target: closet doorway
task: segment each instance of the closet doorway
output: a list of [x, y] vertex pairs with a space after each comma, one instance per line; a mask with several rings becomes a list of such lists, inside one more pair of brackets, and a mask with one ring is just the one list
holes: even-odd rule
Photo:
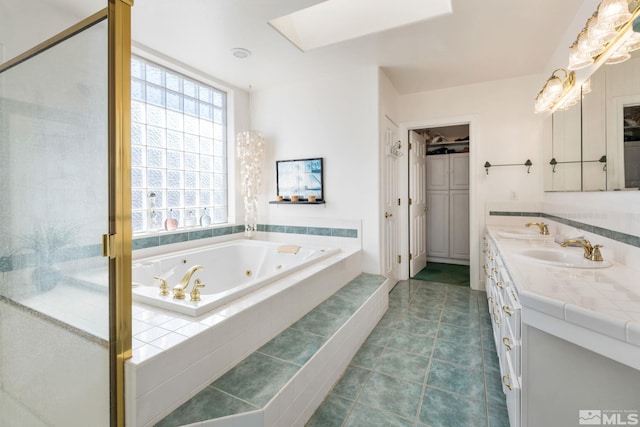
[[445, 126], [418, 128], [409, 130], [408, 140], [410, 144], [408, 160], [409, 200], [408, 220], [409, 228], [409, 276], [413, 277], [426, 267], [428, 262], [465, 265], [470, 265], [470, 223], [469, 180], [470, 124], [466, 123]]

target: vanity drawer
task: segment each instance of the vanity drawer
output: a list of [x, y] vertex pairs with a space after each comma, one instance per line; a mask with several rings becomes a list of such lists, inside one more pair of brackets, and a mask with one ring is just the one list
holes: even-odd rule
[[521, 388], [519, 379], [516, 375], [509, 359], [505, 360], [507, 373], [503, 373], [501, 378], [503, 391], [506, 397], [506, 401], [509, 419], [509, 425], [512, 427], [518, 427], [522, 424], [520, 423], [521, 399]]
[[521, 306], [518, 301], [517, 294], [512, 286], [508, 286], [503, 294], [501, 310], [503, 314], [503, 320], [509, 327], [513, 334], [513, 338], [519, 342], [521, 338], [521, 324], [520, 320], [521, 314]]
[[500, 330], [500, 340], [498, 349], [500, 360], [502, 373], [504, 374], [509, 373], [506, 362], [508, 361], [513, 370], [514, 378], [519, 378], [521, 375], [521, 341], [515, 338], [513, 332], [510, 327], [508, 322], [504, 321]]
[[501, 329], [503, 326], [503, 314], [501, 308], [503, 304], [501, 295], [498, 291], [494, 289], [493, 292], [493, 306], [491, 310], [491, 317], [494, 339], [496, 348], [498, 351], [500, 347], [501, 337]]

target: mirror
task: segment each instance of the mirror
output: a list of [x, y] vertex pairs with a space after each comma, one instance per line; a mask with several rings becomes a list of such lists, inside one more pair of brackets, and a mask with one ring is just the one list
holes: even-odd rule
[[[631, 58], [622, 64], [606, 67], [606, 136], [607, 162], [607, 184], [606, 189], [615, 191], [636, 190], [640, 187], [640, 147], [638, 126], [640, 118], [638, 114], [640, 103], [640, 51], [634, 51]], [[591, 120], [591, 117], [585, 117], [582, 121]], [[601, 73], [600, 69], [596, 73]]]
[[567, 110], [557, 111], [552, 115], [552, 141], [550, 153], [545, 153], [546, 159], [550, 159], [548, 164], [545, 168], [545, 191], [581, 191], [582, 187], [581, 158], [582, 153], [581, 126], [581, 108], [577, 105]]
[[607, 164], [606, 131], [607, 127], [606, 116], [607, 74], [614, 65], [601, 66], [591, 77], [590, 82], [591, 93], [583, 93], [583, 98], [580, 107], [582, 119], [581, 123], [582, 141], [582, 191], [602, 191], [606, 189], [607, 183]]
[[584, 90], [582, 102], [565, 111], [556, 111], [552, 116], [552, 145], [545, 150], [545, 155], [548, 160], [545, 169], [545, 191], [613, 191], [636, 190], [640, 187], [640, 77], [640, 51], [634, 51], [630, 60], [614, 65], [602, 65], [590, 78], [591, 91]]

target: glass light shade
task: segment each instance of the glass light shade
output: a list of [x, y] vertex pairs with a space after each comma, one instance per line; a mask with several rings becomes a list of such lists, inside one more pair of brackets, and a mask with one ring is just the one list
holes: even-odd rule
[[577, 90], [574, 88], [571, 92], [567, 94], [567, 95], [562, 102], [558, 107], [558, 110], [562, 110], [562, 111], [566, 110], [575, 105], [576, 105], [581, 98], [581, 91]]
[[603, 0], [598, 7], [598, 27], [605, 27], [609, 24], [615, 28], [620, 26], [627, 22], [631, 17], [631, 13], [629, 12], [627, 0]]
[[627, 52], [632, 52], [637, 50], [640, 49], [640, 33], [638, 33], [634, 32], [627, 40], [625, 44], [625, 45]]
[[617, 32], [614, 26], [609, 23], [604, 22], [599, 25], [598, 19], [595, 17], [591, 17], [587, 22], [587, 34], [592, 46], [597, 45], [602, 46], [603, 51], [605, 45], [616, 37]]
[[604, 45], [593, 40], [589, 36], [588, 31], [584, 30], [579, 34], [577, 41], [578, 48], [582, 55], [589, 57], [594, 57], [598, 55], [603, 52], [605, 48]]
[[547, 111], [549, 107], [543, 100], [541, 93], [536, 99], [534, 106], [534, 113], [538, 114]]
[[570, 48], [568, 70], [576, 70], [584, 68], [594, 63], [593, 57], [583, 54], [579, 49], [577, 43], [574, 43]]
[[609, 57], [605, 63], [609, 65], [618, 64], [630, 59], [631, 56], [628, 51], [626, 47], [626, 45], [623, 45], [614, 52]]
[[556, 76], [552, 76], [547, 83], [543, 91], [543, 95], [545, 99], [551, 104], [561, 97], [564, 91], [564, 86], [562, 80]]
[[264, 159], [265, 142], [262, 133], [255, 131], [247, 131], [239, 133], [236, 137], [237, 154], [240, 161], [241, 189], [243, 197], [245, 212], [244, 220], [245, 224], [245, 236], [252, 237], [257, 230], [257, 198], [260, 190], [262, 177], [262, 163]]

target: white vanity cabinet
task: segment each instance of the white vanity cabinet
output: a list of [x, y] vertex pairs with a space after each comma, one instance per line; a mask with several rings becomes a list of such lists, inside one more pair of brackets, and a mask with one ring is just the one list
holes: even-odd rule
[[432, 155], [426, 157], [426, 168], [427, 178], [426, 182], [427, 222], [427, 256], [429, 261], [442, 262], [448, 262], [458, 260], [469, 260], [469, 159], [469, 153], [456, 153], [458, 154]]
[[[640, 425], [640, 332], [640, 326], [634, 321], [597, 312], [599, 306], [606, 306], [607, 301], [594, 302], [594, 295], [600, 295], [601, 299], [608, 295], [615, 301], [624, 301], [625, 307], [635, 308], [637, 291], [636, 271], [626, 271], [624, 266], [613, 266], [603, 272], [549, 266], [524, 260], [521, 254], [533, 245], [544, 250], [557, 250], [554, 244], [540, 240], [535, 242], [502, 238], [488, 231], [484, 238], [484, 271], [489, 311], [491, 316], [494, 341], [499, 359], [501, 379], [511, 427], [570, 426], [580, 424], [580, 415], [590, 411], [600, 417], [603, 422], [595, 425]], [[614, 278], [620, 278], [620, 282], [613, 285]], [[583, 301], [591, 306], [577, 305]]]
[[521, 307], [518, 296], [517, 290], [503, 261], [495, 246], [489, 237], [485, 235], [484, 242], [485, 261], [483, 268], [485, 272], [488, 303], [489, 310], [492, 321], [493, 335], [500, 364], [500, 371], [503, 389], [506, 397], [507, 408], [511, 427], [520, 426], [522, 368], [521, 359]]

